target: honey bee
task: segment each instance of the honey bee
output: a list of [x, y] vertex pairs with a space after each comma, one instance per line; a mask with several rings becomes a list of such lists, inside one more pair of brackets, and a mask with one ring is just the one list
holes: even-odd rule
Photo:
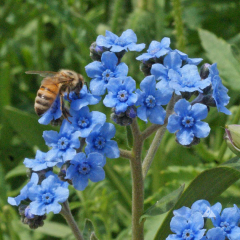
[[63, 69], [58, 72], [46, 71], [27, 71], [26, 74], [38, 74], [44, 78], [41, 83], [41, 85], [38, 91], [35, 99], [35, 103], [34, 107], [37, 114], [39, 116], [43, 115], [52, 105], [57, 97], [60, 96], [60, 104], [63, 115], [69, 122], [68, 118], [70, 115], [68, 111], [63, 107], [63, 97], [65, 92], [67, 93], [67, 97], [70, 102], [69, 94], [72, 90], [79, 96], [81, 90], [84, 84], [84, 80], [82, 75], [70, 70]]

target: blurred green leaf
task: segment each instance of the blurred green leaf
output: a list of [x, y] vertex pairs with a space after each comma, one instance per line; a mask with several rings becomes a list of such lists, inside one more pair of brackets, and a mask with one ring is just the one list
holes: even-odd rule
[[49, 149], [48, 148], [45, 144], [44, 140], [42, 136], [44, 130], [49, 130], [53, 129], [52, 127], [40, 125], [37, 120], [39, 120], [34, 116], [9, 106], [4, 109], [5, 115], [12, 127], [21, 137], [27, 144], [31, 147], [37, 146], [39, 148], [43, 151], [47, 151]]
[[[61, 238], [67, 237], [68, 236], [72, 234], [72, 233], [71, 229], [67, 226], [63, 224], [53, 222], [45, 221], [44, 224], [44, 226], [39, 228], [33, 231], [36, 231], [47, 235], [50, 236]], [[24, 226], [26, 226], [25, 224]]]
[[83, 236], [84, 240], [88, 240], [92, 239], [91, 237], [93, 232], [94, 234], [94, 227], [92, 223], [89, 219], [86, 219], [85, 222], [85, 224], [83, 232]]
[[141, 216], [140, 221], [140, 223], [143, 219], [158, 215], [160, 215], [167, 212], [168, 211], [175, 205], [182, 194], [185, 186], [184, 184], [176, 190], [165, 196], [158, 201], [157, 200], [156, 204], [147, 209], [145, 213]]
[[24, 165], [20, 165], [11, 170], [6, 174], [5, 179], [7, 180], [14, 177], [19, 176], [25, 176], [26, 174], [27, 169]]
[[232, 53], [231, 45], [229, 44], [224, 40], [217, 37], [212, 33], [208, 31], [200, 29], [199, 31], [199, 35], [202, 43], [202, 45], [205, 50], [207, 54], [207, 57], [213, 62], [217, 62], [217, 65], [221, 75], [227, 83], [229, 87], [230, 88], [234, 90], [240, 90], [240, 68], [239, 63]]
[[196, 201], [200, 199], [204, 199], [210, 201], [214, 200], [218, 196], [222, 193], [230, 186], [237, 181], [240, 177], [240, 162], [239, 158], [234, 158], [225, 164], [218, 167], [207, 170], [203, 172], [194, 179], [186, 190], [185, 190], [180, 198], [173, 208], [167, 215], [163, 223], [157, 231], [154, 240], [159, 240], [166, 239], [169, 234], [171, 233], [170, 228], [170, 222], [173, 216], [173, 210], [181, 208], [183, 206], [190, 207]]

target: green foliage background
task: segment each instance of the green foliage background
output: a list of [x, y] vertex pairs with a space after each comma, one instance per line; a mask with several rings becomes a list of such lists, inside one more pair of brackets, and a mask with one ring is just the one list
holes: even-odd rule
[[[145, 208], [152, 206], [157, 200], [176, 189], [183, 183], [187, 185], [203, 170], [215, 167], [231, 158], [233, 154], [227, 149], [223, 141], [224, 128], [225, 124], [234, 123], [239, 123], [240, 110], [239, 106], [240, 76], [240, 47], [239, 0], [181, 0], [182, 18], [177, 18], [178, 13], [173, 10], [172, 3], [177, 1], [153, 0], [50, 0], [1, 0], [0, 6], [0, 143], [0, 240], [45, 239], [60, 239], [69, 240], [74, 239], [69, 229], [60, 215], [49, 214], [46, 222], [43, 228], [33, 231], [21, 223], [16, 209], [7, 204], [7, 196], [16, 196], [27, 181], [25, 168], [22, 163], [25, 157], [33, 158], [37, 149], [48, 151], [41, 136], [43, 131], [53, 127], [39, 125], [33, 107], [35, 96], [40, 84], [40, 78], [29, 76], [23, 73], [28, 70], [46, 70], [57, 71], [62, 68], [69, 68], [81, 73], [89, 81], [83, 67], [92, 61], [89, 56], [89, 47], [99, 34], [105, 34], [105, 30], [109, 30], [119, 35], [129, 27], [137, 33], [139, 43], [145, 42], [147, 47], [152, 40], [160, 41], [163, 36], [171, 37], [171, 46], [174, 50], [177, 46], [191, 57], [202, 57], [205, 61], [210, 63], [217, 62], [224, 84], [228, 87], [231, 100], [228, 107], [234, 115], [228, 117], [212, 108], [207, 119], [212, 129], [209, 137], [201, 141], [199, 145], [189, 149], [184, 148], [176, 144], [173, 134], [166, 133], [156, 156], [145, 185]], [[85, 218], [89, 218], [93, 222], [96, 233], [100, 240], [120, 239], [130, 239], [131, 227], [131, 180], [129, 162], [125, 159], [108, 160], [106, 168], [106, 180], [96, 184], [91, 184], [82, 192], [77, 192], [70, 187], [70, 206], [82, 230]], [[236, 203], [240, 208], [240, 182], [236, 182], [214, 201], [221, 201], [225, 207]], [[144, 75], [139, 71], [139, 63], [135, 59], [138, 53], [127, 53], [123, 60], [129, 65], [130, 74], [139, 84]], [[159, 227], [163, 217], [162, 215], [146, 219], [145, 225], [146, 239], [151, 240]], [[126, 133], [124, 128], [117, 126], [117, 132], [116, 139], [122, 148], [126, 147]], [[100, 104], [90, 109], [102, 111], [108, 114], [109, 122], [109, 110]], [[152, 140], [152, 136], [143, 147], [145, 154]], [[141, 122], [140, 128], [145, 130], [146, 124]], [[183, 33], [180, 27], [183, 20]]]

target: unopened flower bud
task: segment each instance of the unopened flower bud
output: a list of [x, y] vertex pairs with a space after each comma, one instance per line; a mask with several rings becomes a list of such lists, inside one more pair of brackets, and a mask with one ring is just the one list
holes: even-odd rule
[[135, 106], [132, 106], [128, 107], [128, 108], [126, 112], [126, 116], [130, 118], [135, 118], [137, 115], [137, 108]]
[[90, 57], [91, 57], [93, 61], [101, 61], [101, 59], [102, 53], [108, 50], [107, 48], [103, 47], [97, 45], [96, 42], [93, 42], [90, 47]]
[[225, 139], [228, 146], [231, 151], [237, 155], [240, 156], [240, 125], [237, 125], [234, 124], [226, 126], [225, 130], [225, 134], [224, 139]]
[[210, 70], [209, 72], [209, 68], [211, 65], [207, 63], [206, 63], [202, 65], [200, 71], [200, 75], [201, 79], [206, 79], [208, 77]]

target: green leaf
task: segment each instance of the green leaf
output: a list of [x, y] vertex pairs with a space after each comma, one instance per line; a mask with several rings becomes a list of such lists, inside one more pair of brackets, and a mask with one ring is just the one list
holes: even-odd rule
[[5, 180], [7, 180], [14, 177], [19, 176], [25, 176], [26, 174], [27, 169], [26, 168], [24, 165], [20, 165], [16, 167], [8, 172], [5, 177]]
[[38, 118], [30, 114], [26, 113], [22, 111], [9, 106], [8, 106], [4, 108], [4, 116], [5, 116], [12, 127], [21, 137], [27, 144], [31, 147], [37, 146], [39, 148], [43, 151], [47, 151], [48, 149], [42, 136], [44, 130], [52, 130], [53, 128], [49, 126], [42, 125], [37, 122]]
[[202, 43], [202, 45], [205, 50], [207, 54], [207, 57], [213, 62], [217, 62], [217, 65], [220, 72], [220, 74], [223, 78], [228, 84], [228, 86], [234, 90], [240, 90], [240, 68], [238, 60], [235, 57], [232, 52], [232, 49], [230, 44], [229, 44], [224, 40], [217, 37], [212, 33], [208, 31], [200, 29], [199, 31], [199, 35]]
[[96, 233], [92, 233], [90, 237], [90, 240], [98, 240], [98, 239], [95, 234]]
[[[46, 221], [45, 220], [44, 226], [37, 229], [35, 231], [45, 234], [48, 236], [51, 236], [59, 238], [63, 238], [68, 236], [72, 234], [72, 233], [71, 229], [67, 226], [63, 224], [57, 223]], [[25, 224], [24, 226], [26, 226]]]
[[90, 240], [91, 238], [92, 233], [94, 233], [94, 227], [92, 223], [89, 219], [86, 219], [85, 222], [85, 224], [83, 232], [83, 236], [84, 240]]
[[212, 201], [240, 178], [240, 161], [237, 157], [232, 159], [226, 163], [215, 168], [210, 169], [204, 171], [200, 174], [190, 183], [189, 187], [185, 190], [180, 198], [172, 209], [167, 215], [164, 221], [157, 231], [154, 240], [159, 240], [166, 239], [169, 234], [171, 233], [170, 228], [170, 222], [173, 216], [173, 210], [181, 208], [183, 206], [190, 207], [196, 201], [200, 199], [204, 199], [210, 201]]
[[146, 211], [141, 217], [140, 219], [140, 223], [143, 219], [150, 217], [163, 214], [170, 210], [177, 202], [181, 195], [182, 195], [185, 185], [183, 184], [176, 190], [165, 196], [158, 201], [157, 201], [155, 205], [152, 206], [148, 209]]

